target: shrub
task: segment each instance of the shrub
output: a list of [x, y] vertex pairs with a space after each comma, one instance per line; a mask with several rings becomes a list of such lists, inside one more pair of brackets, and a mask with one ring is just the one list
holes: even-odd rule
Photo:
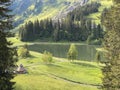
[[29, 49], [28, 51], [27, 45], [23, 45], [25, 46], [19, 48], [18, 51], [18, 56], [22, 58], [25, 58], [30, 56]]
[[75, 60], [77, 58], [78, 52], [75, 45], [73, 44], [72, 43], [67, 54], [68, 61], [69, 60]]
[[47, 63], [45, 64], [50, 64], [52, 61], [53, 60], [52, 55], [50, 52], [44, 51], [44, 54], [43, 52], [42, 58], [43, 62]]

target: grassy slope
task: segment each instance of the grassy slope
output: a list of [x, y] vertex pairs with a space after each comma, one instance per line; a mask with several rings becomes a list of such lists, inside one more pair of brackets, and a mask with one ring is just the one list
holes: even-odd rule
[[[24, 22], [31, 21], [29, 20], [33, 21], [37, 19], [41, 20], [42, 19], [51, 18], [55, 16], [55, 15], [59, 13], [59, 11], [63, 10], [67, 7], [69, 6], [67, 5], [65, 5], [64, 2], [66, 2], [66, 1], [66, 0], [60, 0], [56, 0], [56, 5], [54, 5], [54, 6], [50, 4], [46, 5], [43, 6], [42, 9], [41, 13], [37, 14], [39, 15], [34, 15], [34, 13], [27, 18], [26, 18]], [[34, 5], [30, 5], [32, 6], [28, 7], [28, 10], [33, 10], [34, 8], [35, 10]], [[20, 16], [16, 16], [15, 20], [22, 18], [24, 18]], [[72, 5], [74, 1], [75, 0], [67, 0], [67, 3], [68, 2], [71, 2]], [[48, 2], [48, 0], [43, 1], [46, 2]]]
[[[89, 15], [88, 18], [93, 18], [95, 23], [98, 24], [102, 23], [100, 21], [101, 14], [105, 7], [106, 8], [110, 8], [113, 3], [112, 4], [112, 0], [100, 0], [101, 6], [99, 8], [99, 12], [95, 13]], [[89, 3], [92, 1], [97, 1], [95, 0], [90, 0]]]
[[[21, 24], [13, 30], [13, 32], [17, 32], [15, 31], [19, 29], [19, 27], [20, 27], [25, 24], [25, 23], [29, 21], [33, 21], [33, 22], [37, 19], [42, 20], [47, 18], [51, 18], [55, 16], [62, 10], [63, 10], [69, 6], [67, 5], [65, 5], [64, 2], [66, 2], [66, 1], [66, 0], [60, 0], [56, 0], [58, 4], [53, 6], [49, 4], [50, 5], [44, 5], [44, 7], [42, 7], [42, 9], [41, 13], [37, 14], [39, 15], [34, 15], [34, 13], [30, 15], [29, 16], [28, 18], [21, 16], [17, 15], [19, 16], [15, 16], [15, 21], [16, 21], [23, 18], [26, 19], [23, 21], [25, 22]], [[33, 10], [34, 9], [34, 5], [30, 5], [32, 6], [28, 7], [28, 10]], [[67, 3], [68, 2], [71, 2], [71, 6], [73, 4], [74, 0], [67, 0]], [[46, 0], [43, 2], [47, 2], [47, 0]]]
[[[31, 50], [30, 54], [31, 52], [32, 57], [24, 59], [20, 59], [17, 63], [18, 65], [22, 63], [28, 71], [29, 72], [28, 74], [18, 75], [12, 80], [16, 82], [15, 86], [15, 90], [98, 90], [96, 85], [95, 87], [94, 85], [102, 84], [101, 83], [101, 78], [102, 76], [100, 68], [97, 64], [92, 62], [76, 61], [72, 62], [68, 62], [68, 60], [61, 58], [55, 58], [54, 56], [54, 63], [53, 63], [49, 65], [43, 63], [41, 59], [42, 54], [36, 52], [32, 52]], [[24, 43], [19, 41], [18, 39], [14, 38], [8, 38], [8, 40], [13, 42], [15, 46], [23, 45]], [[83, 84], [80, 84], [81, 83]]]
[[[54, 58], [54, 63], [49, 65], [42, 63], [41, 56], [41, 54], [39, 53], [33, 52], [29, 52], [34, 56], [31, 58], [23, 59], [19, 60], [18, 65], [21, 63], [26, 67], [29, 73], [30, 74], [21, 75], [17, 75], [17, 77], [13, 80], [16, 81], [16, 86], [15, 84], [16, 90], [98, 90], [96, 86], [93, 86], [89, 85], [90, 84], [99, 84], [101, 83], [101, 79], [100, 79], [102, 75], [101, 74], [100, 67], [95, 63], [79, 61], [75, 61], [71, 63], [64, 59], [65, 60], [63, 60], [59, 58]], [[66, 81], [69, 80], [71, 80], [77, 82], [84, 83], [82, 84], [73, 83], [70, 81]], [[88, 85], [83, 85], [86, 84], [89, 84]], [[66, 80], [65, 80], [63, 79], [68, 79]]]
[[[65, 2], [65, 0], [61, 0], [57, 2], [61, 4], [58, 5], [60, 6], [51, 7], [53, 6], [45, 6], [42, 11], [42, 13], [41, 13], [37, 16], [31, 16], [27, 19], [25, 20], [27, 21], [32, 20], [33, 21], [37, 18], [41, 20], [42, 19], [48, 18], [49, 16], [49, 18], [55, 16], [58, 12], [59, 14], [59, 11], [63, 10], [68, 6], [66, 6], [63, 4], [60, 3], [64, 2]], [[92, 14], [87, 17], [92, 18], [93, 18], [97, 24], [100, 23], [100, 17], [102, 12], [104, 8], [108, 8], [113, 4], [112, 1], [113, 0], [100, 0], [101, 6], [99, 9], [99, 12], [95, 13]], [[66, 0], [72, 3], [75, 1], [73, 0]], [[93, 1], [97, 1], [95, 0], [89, 0], [89, 3]]]
[[[60, 4], [56, 6], [54, 6], [54, 7], [50, 5], [46, 6], [44, 6], [41, 13], [37, 15], [37, 16], [33, 14], [34, 15], [31, 15], [27, 18], [26, 18], [24, 22], [31, 21], [29, 20], [33, 21], [37, 19], [42, 20], [42, 19], [51, 18], [58, 14], [60, 12], [58, 11], [64, 10], [67, 6], [62, 3], [66, 1], [64, 0], [58, 0], [56, 1]], [[108, 8], [113, 4], [112, 1], [113, 0], [100, 0], [101, 6], [99, 9], [99, 12], [95, 13], [89, 15], [88, 18], [92, 18], [96, 24], [100, 24], [101, 23], [100, 20], [101, 14], [104, 8]], [[28, 10], [30, 9], [34, 9], [34, 5], [33, 5], [29, 7]], [[15, 20], [16, 20], [22, 17], [20, 16], [16, 16]], [[75, 1], [73, 0], [66, 0], [72, 3], [71, 4]], [[89, 0], [89, 3], [93, 1], [97, 1], [95, 0]], [[15, 29], [18, 29], [21, 25], [24, 25], [24, 23], [20, 25], [19, 26], [18, 28]]]
[[[61, 59], [57, 59], [58, 61], [54, 60], [56, 62], [50, 65], [45, 65], [41, 60], [41, 55], [40, 53], [32, 52], [30, 53], [34, 56], [31, 58], [23, 59], [19, 60], [18, 64], [22, 63], [27, 69], [29, 73], [30, 74], [22, 75], [17, 75], [17, 77], [15, 77], [14, 81], [16, 81], [16, 85], [15, 86], [16, 90], [98, 90], [97, 87], [88, 85], [91, 84], [101, 84], [101, 79], [102, 75], [100, 69], [100, 67], [96, 65], [98, 64], [93, 63], [80, 61], [76, 61], [72, 63], [65, 61], [67, 62], [61, 62]], [[100, 18], [99, 20], [102, 11], [105, 6], [110, 7], [111, 4], [112, 6], [112, 2], [110, 1], [101, 0], [101, 2], [102, 6], [99, 8], [99, 12], [97, 13], [92, 14], [88, 17], [93, 18], [94, 18], [96, 23], [100, 23]], [[40, 15], [37, 17], [43, 19], [50, 16], [52, 17], [53, 16], [59, 11], [61, 7], [64, 8], [65, 8], [64, 6], [60, 6], [60, 7], [56, 9], [55, 8], [51, 8], [48, 12], [47, 9], [51, 7], [45, 7], [47, 8], [45, 12], [44, 12]], [[14, 45], [21, 45], [25, 44], [19, 41], [20, 40], [13, 39], [13, 42], [18, 42]], [[63, 80], [64, 79], [65, 79], [77, 82], [84, 83], [82, 84], [73, 83], [69, 81]], [[33, 21], [36, 18], [32, 18]], [[82, 85], [84, 84], [89, 84], [87, 85]], [[60, 78], [64, 78], [62, 79], [60, 79]], [[58, 78], [56, 77], [60, 77]], [[60, 60], [60, 63], [59, 61]]]
[[13, 44], [13, 46], [19, 46], [27, 44], [30, 45], [34, 43], [30, 42], [23, 42], [18, 39], [19, 38], [14, 37], [10, 37], [8, 38], [7, 39], [7, 40], [12, 42]]

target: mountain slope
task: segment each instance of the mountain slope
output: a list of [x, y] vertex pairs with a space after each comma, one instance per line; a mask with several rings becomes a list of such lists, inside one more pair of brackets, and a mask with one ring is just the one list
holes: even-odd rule
[[92, 18], [96, 24], [100, 24], [101, 22], [101, 17], [102, 11], [106, 8], [110, 8], [113, 4], [112, 0], [89, 0], [88, 4], [89, 3], [94, 2], [96, 1], [100, 3], [102, 5], [99, 7], [99, 11], [95, 13], [89, 15], [88, 18]]
[[38, 18], [40, 21], [40, 19], [44, 19], [50, 17], [48, 18], [54, 17], [55, 20], [56, 18], [61, 16], [62, 17], [67, 15], [67, 13], [71, 11], [78, 6], [81, 5], [85, 4], [88, 0], [23, 0], [25, 1], [21, 0], [15, 0], [11, 7], [13, 10], [14, 15], [15, 13], [15, 21], [14, 25], [17, 26], [18, 26], [18, 25], [30, 20], [33, 21]]
[[87, 4], [85, 3], [90, 3], [94, 1], [95, 2], [99, 2], [101, 3], [101, 7], [99, 8], [99, 12], [95, 13], [89, 15], [88, 17], [93, 19], [95, 22], [95, 23], [99, 24], [100, 22], [100, 17], [102, 12], [104, 8], [109, 7], [112, 5], [112, 0], [23, 0], [25, 1], [21, 0], [14, 0], [14, 1], [11, 7], [15, 16], [14, 26], [20, 26], [18, 25], [25, 23], [23, 22], [31, 21], [29, 20], [33, 21], [37, 19], [41, 20], [42, 19], [49, 18], [53, 18], [53, 20], [54, 20], [58, 19], [63, 18], [70, 12], [76, 8], [77, 6]]

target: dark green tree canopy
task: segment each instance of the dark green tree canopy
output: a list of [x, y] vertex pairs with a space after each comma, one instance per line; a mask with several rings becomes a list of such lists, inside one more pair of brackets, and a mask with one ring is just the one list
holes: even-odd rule
[[10, 12], [12, 11], [8, 9], [9, 5], [11, 4], [11, 0], [1, 0], [0, 3], [0, 30], [7, 30], [11, 28], [12, 28], [12, 16], [14, 15], [10, 15], [9, 11]]
[[11, 78], [12, 80], [14, 76], [13, 69], [14, 65], [15, 67], [15, 63], [17, 60], [16, 56], [17, 58], [16, 50], [13, 48], [11, 48], [12, 43], [8, 42], [6, 38], [7, 38], [8, 34], [8, 33], [5, 32], [8, 31], [11, 27], [12, 29], [12, 24], [11, 19], [12, 19], [10, 14], [9, 13], [11, 10], [8, 9], [8, 7], [10, 4], [11, 3], [10, 0], [0, 0], [0, 90], [13, 90], [14, 81], [13, 83], [11, 80]]
[[116, 4], [120, 3], [120, 0], [114, 0], [112, 1], [116, 3], [114, 4]]
[[97, 25], [91, 20], [93, 19], [86, 17], [90, 14], [93, 13], [98, 12], [98, 8], [100, 7], [100, 3], [97, 3], [96, 2], [82, 6], [77, 7], [76, 9], [69, 13], [68, 14], [64, 19], [58, 20], [47, 19], [39, 21], [40, 20], [35, 20], [35, 22], [31, 22], [31, 21], [25, 24], [24, 27], [20, 28], [19, 35], [21, 40], [24, 41], [32, 41], [38, 39], [43, 40], [60, 41], [85, 41], [92, 35], [90, 42], [93, 42], [90, 44], [101, 44], [101, 40], [103, 37], [103, 32], [101, 25]]

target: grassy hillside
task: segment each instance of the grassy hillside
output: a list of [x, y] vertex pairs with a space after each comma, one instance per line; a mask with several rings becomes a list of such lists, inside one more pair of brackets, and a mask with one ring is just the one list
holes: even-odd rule
[[97, 86], [101, 84], [101, 77], [102, 77], [101, 73], [100, 68], [96, 63], [88, 62], [79, 61], [69, 62], [65, 59], [59, 58], [54, 58], [54, 63], [50, 64], [44, 64], [41, 59], [41, 54], [39, 53], [34, 52], [30, 52], [33, 57], [32, 58], [22, 59], [19, 60], [18, 65], [22, 63], [28, 71], [29, 72], [28, 74], [18, 75], [15, 77], [14, 81], [16, 81], [15, 89], [18, 90], [98, 90], [99, 86]]
[[[17, 10], [16, 9], [14, 10], [13, 8], [14, 13], [16, 14], [15, 19], [15, 23], [16, 21], [15, 25], [24, 23], [24, 22], [32, 20], [30, 21], [33, 21], [37, 19], [41, 20], [42, 19], [54, 17], [56, 15], [61, 11], [65, 9], [70, 6], [74, 6], [74, 4], [79, 2], [83, 0], [66, 0], [68, 1], [64, 0], [36, 0], [34, 3], [32, 0], [28, 0], [28, 4], [29, 3], [27, 7], [24, 6], [25, 4], [26, 6], [26, 3], [22, 3], [25, 1], [19, 2], [23, 4], [18, 5]], [[17, 13], [16, 13], [17, 11], [21, 11]], [[16, 2], [15, 4], [17, 4]], [[24, 7], [22, 7], [23, 5]]]
[[[94, 62], [80, 61], [74, 60], [76, 61], [70, 62], [67, 59], [59, 58], [54, 57], [53, 63], [49, 64], [47, 64], [43, 63], [41, 58], [42, 54], [40, 53], [34, 52], [32, 51], [30, 52], [31, 54], [33, 56], [25, 59], [19, 59], [19, 61], [17, 63], [18, 65], [23, 64], [27, 70], [29, 72], [26, 74], [19, 74], [12, 80], [16, 82], [15, 86], [15, 90], [101, 90], [100, 87], [101, 84], [102, 86], [102, 80], [101, 82], [102, 75], [101, 70], [101, 66]], [[16, 20], [20, 20], [21, 18], [25, 19], [25, 22], [30, 20], [34, 21], [36, 18], [40, 19], [44, 19], [46, 18], [55, 16], [60, 11], [65, 9], [69, 5], [69, 6], [73, 4], [74, 0], [56, 0], [58, 4], [54, 5], [50, 5], [50, 4], [44, 6], [42, 9], [41, 13], [34, 15], [34, 13], [31, 13], [30, 16], [26, 17], [18, 15], [17, 17], [16, 15]], [[109, 1], [105, 0], [100, 0], [101, 5], [103, 5], [99, 8], [99, 12], [92, 14], [87, 17], [92, 18], [93, 18], [97, 24], [100, 23], [100, 17], [101, 13], [105, 7], [109, 8], [112, 4], [112, 1], [110, 0]], [[22, 42], [15, 38], [8, 38], [8, 40], [12, 40], [13, 43], [15, 43], [14, 46], [24, 45], [25, 43]], [[27, 8], [27, 11], [31, 11], [35, 9], [35, 5], [31, 4], [30, 7]], [[66, 5], [65, 3], [62, 3], [66, 1], [68, 2], [72, 2], [70, 4]], [[44, 2], [47, 2], [49, 0], [44, 0]], [[92, 1], [96, 1], [97, 0], [92, 0]], [[32, 43], [27, 43], [30, 44], [34, 44]]]
[[[113, 4], [112, 0], [98, 0], [99, 3], [100, 1], [101, 5], [99, 8], [99, 12], [95, 13], [89, 15], [88, 18], [92, 18], [95, 22], [96, 24], [100, 24], [101, 22], [100, 23], [101, 14], [105, 7], [106, 8], [110, 8], [112, 6], [110, 5], [114, 5]], [[89, 3], [97, 1], [97, 0], [89, 0]]]
[[[101, 70], [101, 66], [100, 66], [96, 63], [95, 62], [79, 61], [76, 60], [72, 62], [70, 62], [66, 59], [62, 58], [58, 58], [54, 57], [53, 59], [53, 63], [49, 64], [47, 64], [43, 63], [42, 58], [41, 60], [42, 55], [43, 54], [31, 51], [30, 54], [33, 56], [28, 58], [23, 59], [19, 59], [19, 60], [17, 63], [18, 65], [23, 64], [27, 70], [29, 72], [26, 74], [19, 74], [12, 80], [16, 82], [15, 86], [15, 90], [101, 90], [99, 89], [102, 82], [101, 80], [102, 76]], [[23, 45], [24, 43], [19, 41], [18, 39], [14, 38], [8, 38], [8, 40], [14, 42], [15, 46]], [[29, 43], [27, 44], [31, 44], [33, 43]]]
[[[37, 19], [42, 20], [40, 19], [53, 18], [60, 17], [64, 16], [65, 12], [68, 12], [65, 10], [69, 10], [69, 9], [74, 7], [75, 5], [76, 7], [76, 3], [78, 6], [78, 2], [81, 3], [79, 2], [83, 0], [66, 0], [68, 1], [64, 0], [53, 0], [47, 1], [49, 0], [44, 0], [44, 3], [43, 1], [41, 5], [40, 0], [38, 0], [39, 2], [37, 6], [37, 3], [34, 3], [29, 6], [24, 12], [24, 10], [22, 11], [21, 9], [22, 13], [23, 14], [17, 14], [15, 17], [15, 25], [24, 24], [26, 22], [31, 20], [32, 21], [36, 20]], [[112, 0], [89, 0], [88, 4], [89, 3], [93, 2], [97, 2], [96, 1], [101, 3], [101, 6], [99, 8], [99, 12], [95, 13], [89, 15], [88, 18], [92, 18], [93, 20], [96, 24], [100, 24], [101, 22], [100, 23], [101, 14], [104, 8], [109, 8], [112, 4]], [[17, 29], [19, 28], [15, 28], [15, 32], [16, 30]], [[50, 1], [55, 1], [51, 3]]]

